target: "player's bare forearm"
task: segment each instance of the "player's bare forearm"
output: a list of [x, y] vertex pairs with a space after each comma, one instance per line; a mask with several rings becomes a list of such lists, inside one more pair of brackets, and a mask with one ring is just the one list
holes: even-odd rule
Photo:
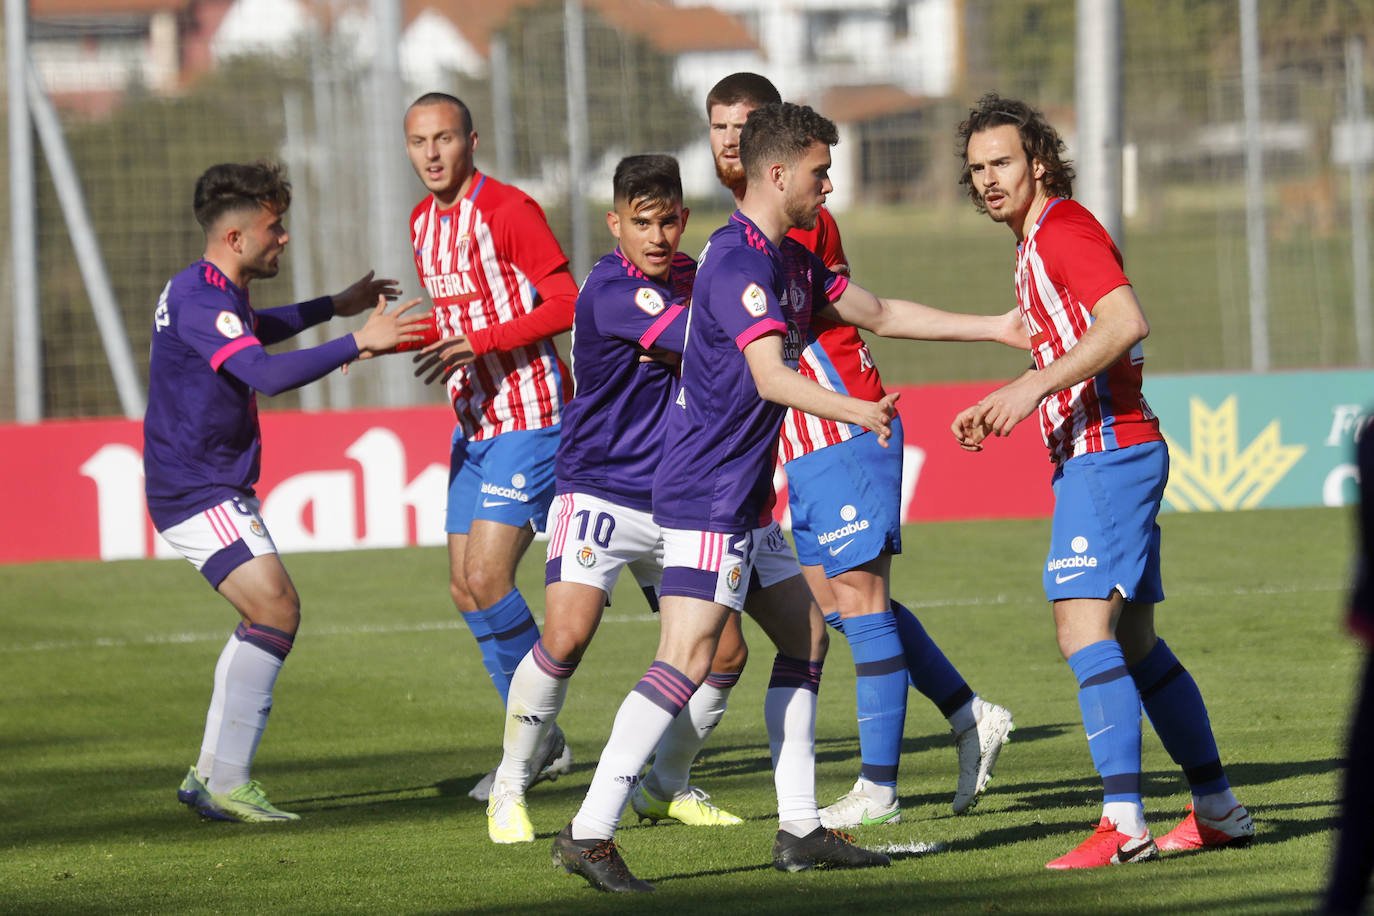
[[879, 402], [870, 402], [826, 389], [787, 366], [782, 360], [782, 340], [775, 335], [767, 335], [748, 344], [744, 351], [756, 387], [762, 399], [827, 419], [861, 426], [878, 434], [881, 443], [885, 445], [890, 434], [890, 421], [895, 412], [896, 395], [888, 395]]
[[1098, 301], [1093, 310], [1093, 321], [1076, 344], [1063, 355], [1034, 374], [1041, 390], [1041, 398], [1070, 387], [1100, 374], [1119, 360], [1148, 335], [1149, 327], [1130, 286], [1121, 286], [1111, 291]]
[[995, 341], [1021, 349], [1029, 349], [1029, 340], [1016, 310], [997, 315], [974, 315], [946, 311], [911, 301], [877, 296], [851, 282], [840, 297], [829, 305], [828, 312], [840, 320], [889, 338], [950, 341]]
[[397, 281], [390, 279], [374, 279], [375, 271], [370, 271], [341, 292], [331, 296], [336, 316], [349, 317], [356, 315], [375, 305], [379, 296], [389, 301], [399, 298], [400, 290]]

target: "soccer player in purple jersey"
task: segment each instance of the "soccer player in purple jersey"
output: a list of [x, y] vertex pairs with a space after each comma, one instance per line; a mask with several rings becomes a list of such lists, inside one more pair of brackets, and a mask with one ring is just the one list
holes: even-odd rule
[[[530, 842], [535, 837], [523, 797], [542, 738], [553, 726], [573, 674], [594, 635], [621, 569], [628, 566], [655, 607], [662, 562], [662, 533], [651, 517], [650, 488], [661, 454], [661, 430], [677, 388], [677, 368], [683, 346], [695, 261], [676, 251], [687, 221], [677, 163], [670, 155], [638, 155], [621, 160], [614, 175], [614, 209], [607, 214], [607, 227], [620, 244], [591, 269], [576, 303], [573, 333], [574, 397], [566, 404], [556, 461], [557, 495], [549, 511], [545, 614], [542, 635], [516, 669], [510, 685], [502, 764], [498, 767], [488, 805], [488, 834], [495, 843]], [[740, 819], [712, 805], [702, 791], [671, 792], [663, 814], [695, 825], [738, 824]], [[700, 742], [694, 734], [674, 742], [670, 731], [658, 755], [676, 762], [683, 781]], [[707, 733], [724, 712], [724, 700], [714, 705], [714, 719], [702, 730]], [[692, 720], [684, 714], [677, 729], [693, 730]]]
[[[771, 476], [778, 433], [786, 406], [861, 426], [888, 440], [894, 394], [872, 403], [823, 388], [794, 371], [814, 310], [889, 336], [923, 339], [983, 339], [1025, 344], [1013, 312], [998, 317], [957, 315], [898, 300], [880, 299], [833, 273], [800, 244], [783, 238], [792, 227], [811, 228], [829, 190], [830, 146], [838, 141], [835, 125], [808, 108], [785, 103], [761, 107], [750, 115], [740, 142], [748, 188], [739, 211], [710, 239], [695, 282], [679, 393], [670, 412], [653, 490], [654, 519], [664, 527], [664, 569], [660, 600], [662, 635], [654, 663], [621, 706], [582, 807], [554, 842], [554, 860], [604, 891], [651, 891], [654, 886], [631, 875], [612, 837], [647, 757], [708, 672], [725, 618], [743, 607], [757, 557], [772, 548], [757, 536], [771, 496]], [[824, 625], [810, 600], [789, 606], [775, 601], [747, 607], [778, 648], [764, 708], [778, 798], [779, 828], [773, 850], [773, 867], [791, 872], [819, 866], [866, 867], [890, 864], [886, 856], [854, 846], [848, 837], [821, 826], [814, 794], [814, 721], [820, 670], [826, 647]]]
[[[1014, 725], [1010, 712], [977, 696], [911, 611], [890, 597], [891, 556], [901, 552], [901, 420], [894, 416], [895, 449], [881, 449], [874, 435], [858, 428], [790, 410], [783, 425], [779, 451], [785, 471], [794, 542], [807, 582], [828, 622], [848, 638], [856, 669], [856, 703], [861, 754], [860, 775], [853, 788], [820, 812], [823, 826], [840, 828], [902, 821], [896, 785], [907, 706], [907, 683], [928, 698], [947, 719], [954, 736], [960, 775], [952, 807], [956, 815], [973, 808]], [[751, 110], [782, 99], [767, 77], [741, 71], [722, 78], [708, 93], [706, 103], [712, 152], [719, 178], [740, 204], [748, 184], [739, 161], [739, 135]], [[803, 351], [798, 371], [831, 389], [872, 400], [885, 394], [873, 357], [854, 325], [817, 319]], [[808, 248], [836, 273], [851, 276], [835, 219], [822, 207], [813, 230], [794, 227], [788, 235]]]
[[[273, 806], [249, 771], [271, 708], [273, 686], [299, 626], [299, 599], [260, 515], [253, 487], [258, 478], [261, 445], [256, 396], [259, 391], [270, 395], [304, 385], [353, 360], [381, 353], [418, 338], [422, 320], [406, 321], [401, 317], [418, 299], [387, 313], [386, 300], [396, 297], [395, 281], [374, 279], [371, 272], [338, 295], [258, 312], [249, 305], [248, 286], [253, 279], [276, 276], [279, 256], [289, 240], [282, 221], [291, 199], [291, 187], [279, 165], [264, 163], [214, 165], [199, 178], [194, 191], [194, 213], [205, 234], [205, 256], [170, 280], [161, 294], [154, 317], [143, 455], [148, 511], [157, 529], [243, 617], [219, 657], [200, 755], [180, 785], [177, 799], [210, 818], [249, 822], [279, 822], [299, 818]], [[363, 328], [313, 348], [269, 355], [263, 348], [335, 316], [355, 316], [376, 303]]]

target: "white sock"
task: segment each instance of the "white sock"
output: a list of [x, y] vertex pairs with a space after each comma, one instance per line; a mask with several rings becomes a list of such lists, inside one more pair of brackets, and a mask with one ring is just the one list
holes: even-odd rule
[[1118, 831], [1133, 837], [1143, 836], [1148, 830], [1142, 806], [1132, 802], [1111, 802], [1104, 804], [1103, 816], [1116, 825]]
[[226, 681], [229, 665], [240, 641], [236, 636], [231, 636], [219, 656], [214, 674], [213, 686], [200, 753], [196, 766], [197, 774], [202, 782], [208, 783], [213, 773], [216, 746], [218, 741], [226, 693]]
[[708, 682], [702, 684], [693, 695], [687, 706], [674, 718], [656, 751], [652, 768], [645, 778], [645, 786], [651, 794], [660, 799], [669, 800], [687, 789], [690, 779], [690, 768], [704, 743], [724, 714], [731, 688], [715, 686]]
[[552, 727], [564, 703], [569, 683], [568, 678], [555, 678], [545, 673], [536, 662], [532, 650], [519, 663], [512, 677], [508, 695], [502, 757], [493, 785], [493, 795], [499, 785], [521, 791], [530, 782], [532, 761], [544, 736]]
[[856, 787], [859, 791], [883, 805], [892, 805], [896, 799], [896, 786], [888, 786], [875, 783], [861, 777], [858, 782]]
[[1230, 787], [1222, 791], [1202, 796], [1193, 796], [1193, 802], [1194, 812], [1199, 816], [1214, 820], [1219, 820], [1240, 804]]
[[820, 825], [815, 793], [815, 751], [814, 742], [817, 695], [810, 690], [799, 687], [772, 687], [766, 691], [765, 714], [774, 774], [780, 824], [786, 824], [789, 831], [803, 837]]
[[234, 639], [239, 643], [226, 666], [224, 701], [218, 739], [215, 747], [214, 767], [208, 786], [213, 793], [224, 794], [249, 781], [252, 761], [271, 709], [273, 687], [282, 664], [282, 660], [247, 641]]
[[982, 718], [983, 704], [979, 696], [975, 694], [971, 699], [947, 718], [952, 730], [956, 735], [961, 734], [971, 728], [975, 727]]
[[613, 837], [622, 812], [639, 780], [639, 776], [650, 755], [670, 726], [673, 717], [665, 710], [638, 692], [631, 692], [622, 703], [616, 715], [610, 736], [600, 758], [586, 797], [572, 822], [573, 839], [605, 839]]

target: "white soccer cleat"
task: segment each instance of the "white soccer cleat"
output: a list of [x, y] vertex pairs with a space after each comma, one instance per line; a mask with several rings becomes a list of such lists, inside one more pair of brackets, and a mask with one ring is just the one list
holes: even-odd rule
[[[543, 781], [553, 781], [571, 771], [573, 760], [571, 749], [567, 746], [563, 731], [555, 724], [544, 737], [536, 751], [534, 760], [539, 762], [540, 766], [526, 788]], [[466, 793], [476, 801], [485, 802], [489, 800], [494, 782], [497, 774], [498, 766], [487, 773]]]
[[[900, 808], [896, 796], [895, 788], [890, 790], [860, 778], [849, 792], [839, 798], [835, 803], [819, 810], [821, 826], [830, 829], [838, 829], [885, 824], [898, 824], [902, 820]], [[890, 792], [891, 798], [886, 797]]]
[[958, 787], [952, 805], [954, 814], [961, 814], [975, 805], [980, 794], [985, 790], [1001, 750], [1015, 727], [1012, 714], [1002, 707], [984, 701], [981, 718], [977, 724], [955, 736], [959, 767]]

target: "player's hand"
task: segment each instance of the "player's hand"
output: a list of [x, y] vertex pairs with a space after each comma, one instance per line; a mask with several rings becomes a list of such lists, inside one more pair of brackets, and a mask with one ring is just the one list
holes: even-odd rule
[[387, 300], [384, 294], [377, 294], [375, 306], [363, 328], [353, 334], [361, 359], [392, 351], [404, 343], [422, 340], [428, 322], [425, 317], [405, 317], [405, 313], [423, 300], [419, 298], [408, 301], [390, 312], [386, 312]]
[[984, 397], [976, 406], [977, 410], [972, 419], [983, 427], [987, 433], [1001, 437], [1009, 436], [1016, 425], [1036, 411], [1043, 397], [1038, 387], [1038, 373], [1030, 372]]
[[1013, 308], [1000, 316], [995, 337], [996, 341], [1017, 349], [1024, 350], [1030, 350], [1030, 339], [1023, 319], [1018, 308]]
[[381, 296], [390, 301], [399, 298], [400, 290], [397, 281], [389, 279], [374, 279], [374, 270], [369, 272], [342, 292], [331, 296], [336, 316], [349, 317], [360, 313], [371, 306]]
[[414, 374], [417, 378], [428, 373], [424, 380], [424, 384], [430, 384], [441, 378], [446, 381], [457, 369], [470, 363], [477, 357], [465, 334], [439, 340], [424, 347], [414, 358], [416, 368]]
[[675, 370], [681, 368], [682, 354], [659, 347], [651, 347], [640, 355], [639, 362], [659, 362]]
[[973, 405], [960, 412], [951, 424], [951, 430], [961, 448], [967, 451], [976, 452], [982, 450], [982, 443], [988, 432], [982, 421], [983, 411], [980, 405]]
[[859, 422], [863, 427], [875, 433], [881, 446], [887, 449], [891, 435], [891, 422], [896, 413], [895, 404], [901, 395], [897, 391], [886, 395], [880, 400], [876, 402], [864, 402], [866, 406], [860, 414], [864, 417]]

